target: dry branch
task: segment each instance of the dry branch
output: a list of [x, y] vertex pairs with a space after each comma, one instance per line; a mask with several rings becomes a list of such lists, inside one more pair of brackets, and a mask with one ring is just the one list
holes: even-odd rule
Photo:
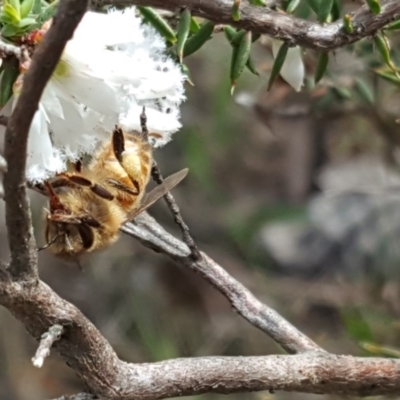
[[[116, 400], [148, 400], [206, 393], [226, 393], [268, 390], [281, 390], [314, 393], [332, 393], [344, 395], [400, 394], [400, 361], [396, 360], [332, 355], [325, 352], [273, 310], [260, 302], [220, 266], [203, 253], [201, 259], [194, 260], [187, 246], [169, 234], [149, 216], [144, 214], [135, 222], [124, 227], [125, 232], [139, 239], [144, 245], [167, 255], [181, 264], [199, 273], [230, 301], [234, 309], [252, 324], [266, 333], [290, 353], [302, 353], [294, 355], [253, 357], [208, 357], [177, 359], [145, 364], [129, 364], [119, 359], [109, 343], [89, 320], [75, 307], [61, 298], [37, 277], [37, 257], [26, 190], [25, 173], [28, 132], [41, 95], [66, 43], [85, 12], [87, 2], [83, 0], [61, 0], [54, 23], [33, 57], [20, 98], [7, 126], [5, 156], [10, 167], [5, 179], [6, 199], [6, 216], [12, 260], [9, 270], [0, 267], [0, 303], [22, 322], [30, 334], [38, 340], [54, 325], [63, 326], [63, 334], [52, 346], [80, 377], [94, 395], [82, 393], [74, 396], [65, 396], [64, 400], [89, 400], [97, 397]], [[400, 5], [397, 0], [382, 1], [383, 11], [379, 16], [373, 16], [363, 8], [354, 16], [355, 34], [349, 35], [344, 32], [340, 23], [323, 26], [274, 12], [267, 8], [254, 8], [243, 2], [241, 20], [235, 25], [313, 48], [335, 48], [369, 35], [391, 20], [400, 16]], [[141, 1], [115, 0], [113, 4], [136, 4], [158, 6], [171, 9], [187, 6], [197, 15], [222, 23], [231, 23], [231, 1], [173, 0], [166, 2], [159, 0], [145, 0]]]
[[8, 121], [9, 121], [9, 117], [2, 115], [0, 115], [0, 125], [7, 127]]
[[258, 7], [250, 5], [242, 0], [240, 9], [241, 19], [235, 23], [232, 19], [232, 8], [233, 0], [101, 0], [93, 0], [94, 4], [126, 6], [133, 5], [150, 6], [170, 10], [176, 10], [184, 8], [190, 9], [193, 15], [208, 19], [218, 24], [228, 24], [262, 34], [307, 48], [322, 50], [332, 50], [357, 41], [365, 37], [371, 36], [384, 26], [396, 19], [400, 18], [400, 2], [396, 0], [381, 0], [382, 10], [379, 15], [373, 15], [365, 4], [351, 16], [355, 32], [350, 34], [345, 31], [342, 21], [323, 25], [319, 23], [300, 19], [283, 13], [274, 11], [269, 7]]
[[203, 253], [201, 259], [194, 260], [188, 247], [167, 232], [150, 216], [146, 213], [142, 213], [133, 223], [126, 224], [122, 229], [122, 231], [140, 240], [145, 246], [164, 254], [170, 257], [182, 265], [191, 269], [198, 273], [211, 284], [229, 300], [233, 308], [243, 317], [253, 325], [269, 335], [288, 352], [294, 354], [309, 351], [323, 351], [320, 347], [273, 310], [255, 298], [253, 294], [226, 272], [220, 265]]
[[14, 45], [3, 42], [5, 41], [0, 40], [0, 58], [7, 58], [5, 57], [13, 56], [19, 59], [21, 55], [21, 48]]
[[43, 91], [47, 82], [56, 66], [67, 41], [71, 38], [76, 27], [85, 13], [88, 4], [88, 0], [61, 0], [51, 28], [38, 47], [33, 56], [31, 65], [25, 76], [21, 93], [14, 110], [8, 121], [5, 137], [5, 150], [4, 155], [7, 162], [10, 167], [4, 178], [4, 184], [6, 207], [6, 221], [8, 232], [8, 238], [11, 255], [10, 271], [14, 276], [26, 281], [35, 281], [37, 277], [37, 256], [36, 245], [33, 233], [29, 203], [26, 187], [25, 176], [28, 135], [30, 126]]
[[177, 359], [154, 363], [129, 364], [118, 359], [112, 348], [96, 328], [74, 306], [57, 296], [48, 286], [41, 282], [28, 290], [22, 288], [20, 284], [5, 279], [0, 284], [0, 303], [7, 307], [25, 326], [32, 335], [37, 339], [54, 324], [59, 324], [65, 327], [64, 335], [53, 346], [87, 385], [94, 394], [115, 400], [147, 400], [205, 393], [226, 393], [267, 390], [281, 390], [314, 393], [334, 393], [344, 395], [371, 395], [400, 393], [400, 360], [342, 356], [319, 352], [312, 352], [296, 355], [249, 357], [206, 357]]

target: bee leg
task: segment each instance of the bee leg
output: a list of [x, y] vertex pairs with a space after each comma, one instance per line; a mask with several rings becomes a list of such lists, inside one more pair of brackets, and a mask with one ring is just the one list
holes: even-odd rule
[[114, 155], [119, 162], [121, 166], [127, 174], [127, 181], [132, 183], [133, 187], [131, 189], [130, 185], [126, 185], [120, 182], [117, 186], [114, 182], [108, 182], [118, 189], [122, 190], [134, 196], [139, 195], [141, 191], [140, 187], [139, 182], [132, 177], [127, 171], [123, 163], [123, 159], [122, 155], [125, 150], [125, 141], [123, 133], [120, 128], [116, 127], [113, 132], [113, 137], [112, 139]]
[[51, 186], [55, 189], [55, 188], [66, 187], [74, 187], [74, 184], [66, 178], [60, 177], [55, 180], [51, 182]]
[[71, 253], [72, 258], [75, 263], [80, 271], [83, 271], [83, 268], [79, 260], [78, 256], [72, 254], [73, 248], [71, 243], [68, 237], [68, 235], [65, 235], [65, 241], [68, 248]]
[[87, 250], [91, 248], [94, 242], [94, 234], [93, 229], [89, 226], [83, 223], [84, 224], [78, 225], [78, 231], [80, 235], [84, 249]]
[[68, 180], [73, 183], [84, 187], [88, 187], [97, 195], [107, 200], [113, 200], [114, 196], [106, 189], [102, 186], [97, 184], [93, 184], [89, 179], [83, 177], [83, 176], [65, 173], [62, 174], [63, 178], [64, 177]]
[[113, 132], [112, 141], [112, 142], [114, 154], [116, 158], [122, 166], [122, 155], [125, 150], [125, 141], [122, 130], [120, 128], [116, 127], [115, 128]]
[[113, 179], [109, 179], [108, 178], [107, 183], [111, 185], [117, 189], [125, 192], [133, 196], [138, 196], [140, 192], [140, 188], [138, 183], [139, 182], [135, 181], [132, 182], [135, 187], [134, 189], [126, 185], [119, 181]]
[[96, 228], [100, 228], [101, 224], [95, 219], [89, 215], [77, 216], [68, 215], [64, 214], [50, 214], [49, 219], [54, 222], [58, 222], [68, 224], [76, 225], [80, 225], [82, 224], [91, 227]]
[[35, 184], [28, 182], [27, 183], [28, 188], [29, 188], [43, 195], [47, 196], [47, 192], [45, 186], [41, 183], [37, 183]]
[[60, 234], [55, 235], [50, 241], [43, 246], [38, 248], [37, 251], [39, 252], [46, 249], [51, 246], [51, 245], [55, 243], [56, 240], [60, 237], [64, 235], [63, 233], [58, 233]]

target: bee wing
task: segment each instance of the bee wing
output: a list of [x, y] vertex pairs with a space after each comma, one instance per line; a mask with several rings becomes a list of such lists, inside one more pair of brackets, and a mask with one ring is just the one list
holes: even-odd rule
[[163, 182], [163, 183], [154, 188], [154, 189], [145, 195], [139, 207], [135, 210], [129, 214], [125, 222], [129, 222], [139, 214], [152, 205], [159, 199], [169, 192], [173, 188], [183, 180], [186, 176], [188, 172], [187, 168], [178, 172], [167, 177]]

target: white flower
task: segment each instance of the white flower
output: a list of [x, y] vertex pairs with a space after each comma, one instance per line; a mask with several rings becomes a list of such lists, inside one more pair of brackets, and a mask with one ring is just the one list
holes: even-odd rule
[[67, 44], [61, 59], [51, 79], [45, 89], [30, 129], [28, 146], [27, 177], [30, 181], [40, 182], [65, 169], [67, 160], [75, 160], [85, 153], [91, 153], [99, 142], [109, 139], [113, 127], [118, 124], [128, 131], [140, 129], [140, 116], [143, 106], [146, 106], [147, 124], [153, 146], [158, 147], [168, 142], [172, 134], [180, 128], [180, 119], [179, 105], [185, 99], [183, 85], [185, 78], [179, 66], [165, 55], [166, 46], [160, 35], [151, 27], [144, 25], [133, 7], [124, 11], [112, 11], [107, 14], [87, 12], [75, 32], [73, 37]]
[[[280, 72], [281, 77], [287, 82], [298, 92], [300, 91], [303, 84], [305, 73], [304, 65], [302, 60], [301, 49], [300, 47], [296, 46], [288, 49], [287, 55], [283, 65]], [[283, 42], [282, 42], [273, 38], [272, 43], [273, 56], [276, 57], [281, 46]]]

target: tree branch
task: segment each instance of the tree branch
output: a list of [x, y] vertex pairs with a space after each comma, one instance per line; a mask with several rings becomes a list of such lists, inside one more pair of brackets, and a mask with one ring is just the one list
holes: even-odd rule
[[298, 353], [310, 351], [323, 351], [321, 348], [273, 310], [259, 301], [243, 286], [231, 276], [219, 265], [204, 253], [200, 259], [193, 259], [189, 248], [182, 242], [178, 240], [167, 232], [150, 216], [146, 213], [142, 213], [134, 222], [126, 224], [121, 230], [139, 240], [147, 247], [167, 255], [185, 267], [188, 267], [198, 273], [227, 298], [235, 310], [250, 323], [267, 334], [279, 344], [289, 353]]
[[9, 121], [9, 117], [8, 117], [4, 115], [0, 115], [0, 125], [7, 127], [8, 121]]
[[354, 33], [350, 34], [345, 31], [342, 21], [323, 25], [319, 23], [300, 19], [284, 13], [274, 11], [267, 7], [259, 7], [250, 5], [242, 0], [240, 8], [241, 19], [235, 23], [232, 19], [232, 10], [233, 0], [102, 0], [94, 0], [94, 4], [125, 6], [136, 5], [157, 7], [162, 9], [175, 10], [189, 7], [193, 15], [205, 18], [220, 24], [228, 24], [258, 33], [265, 34], [277, 39], [287, 41], [291, 44], [319, 50], [333, 50], [372, 35], [387, 24], [400, 17], [400, 2], [396, 0], [381, 0], [382, 10], [379, 15], [372, 14], [366, 5], [362, 6], [352, 17]]
[[3, 42], [5, 41], [0, 40], [0, 58], [5, 58], [9, 56], [14, 56], [18, 59], [19, 59], [21, 55], [21, 48], [14, 45]]
[[[10, 280], [4, 279], [0, 284], [0, 303], [8, 308], [25, 326], [30, 333], [37, 339], [54, 324], [61, 324], [65, 330], [61, 338], [53, 346], [68, 364], [82, 379], [97, 397], [116, 400], [148, 400], [206, 393], [227, 393], [268, 390], [280, 390], [313, 393], [331, 393], [345, 395], [365, 395], [400, 394], [400, 360], [342, 356], [319, 352], [312, 352], [296, 355], [276, 355], [257, 357], [207, 357], [176, 359], [153, 363], [130, 364], [118, 359], [110, 345], [90, 321], [85, 318], [78, 309], [58, 296], [42, 281], [26, 290]], [[88, 399], [87, 395], [82, 394], [75, 399]]]
[[29, 203], [26, 190], [25, 177], [27, 146], [29, 129], [43, 91], [47, 82], [58, 62], [67, 41], [71, 38], [76, 27], [85, 13], [89, 0], [61, 0], [52, 25], [32, 57], [32, 63], [25, 76], [21, 94], [14, 110], [8, 122], [5, 137], [5, 158], [9, 167], [4, 179], [6, 210], [6, 222], [8, 230], [8, 238], [11, 255], [10, 270], [14, 277], [26, 281], [35, 281], [37, 277], [37, 256], [36, 245], [33, 233]]

